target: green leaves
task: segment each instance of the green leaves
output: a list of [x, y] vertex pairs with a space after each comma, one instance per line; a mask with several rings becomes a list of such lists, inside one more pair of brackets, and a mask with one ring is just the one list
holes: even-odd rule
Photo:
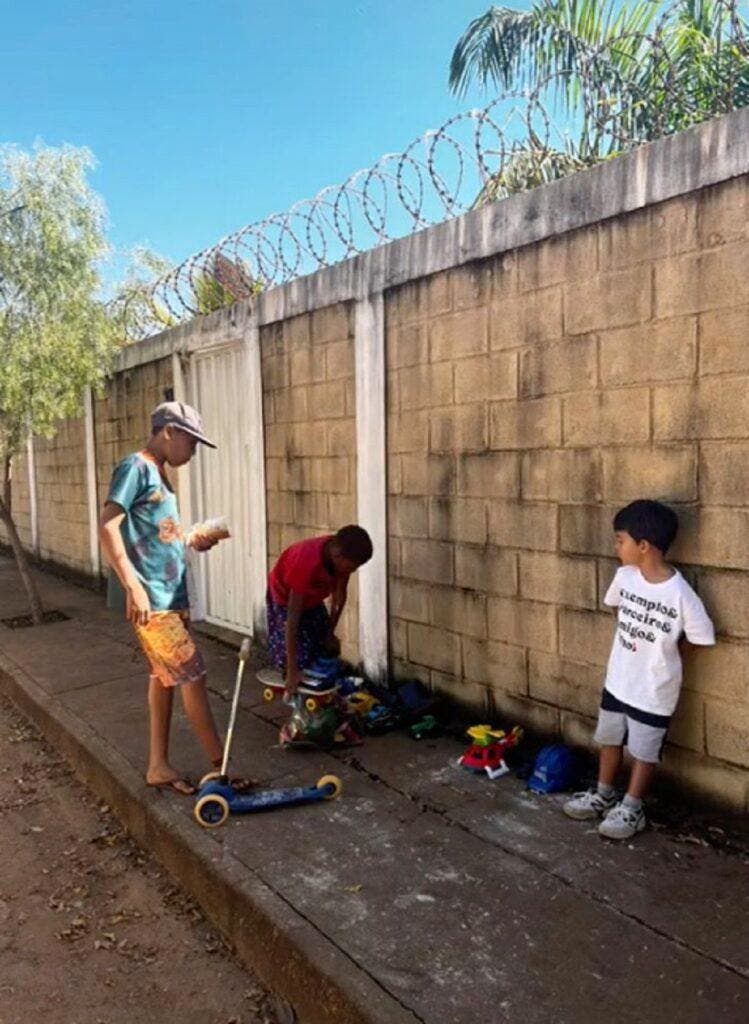
[[97, 264], [107, 253], [104, 204], [88, 185], [87, 173], [95, 165], [90, 151], [69, 146], [50, 148], [38, 146], [30, 153], [10, 146], [0, 150], [0, 454], [4, 457], [16, 453], [29, 432], [50, 437], [59, 419], [79, 412], [83, 388], [101, 385], [124, 336], [120, 324], [110, 316], [99, 296], [100, 281]]

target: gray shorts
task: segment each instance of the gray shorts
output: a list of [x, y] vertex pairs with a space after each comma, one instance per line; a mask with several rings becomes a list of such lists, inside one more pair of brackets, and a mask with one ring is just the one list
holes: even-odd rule
[[633, 758], [646, 763], [656, 763], [660, 761], [662, 751], [670, 721], [670, 716], [661, 716], [637, 709], [621, 701], [604, 688], [594, 740], [597, 744], [607, 746], [626, 746]]

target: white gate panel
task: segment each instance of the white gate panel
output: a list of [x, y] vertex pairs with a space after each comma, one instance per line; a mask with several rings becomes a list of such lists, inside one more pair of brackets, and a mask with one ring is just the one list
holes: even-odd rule
[[253, 633], [253, 575], [251, 534], [252, 528], [264, 530], [264, 525], [250, 522], [250, 423], [247, 406], [248, 376], [249, 370], [245, 346], [238, 343], [194, 353], [191, 362], [191, 401], [202, 416], [207, 436], [217, 444], [217, 451], [200, 445], [192, 464], [191, 496], [193, 516], [196, 522], [224, 514], [228, 519], [231, 538], [221, 542], [210, 551], [192, 560], [198, 567], [196, 578], [206, 621], [249, 634]]

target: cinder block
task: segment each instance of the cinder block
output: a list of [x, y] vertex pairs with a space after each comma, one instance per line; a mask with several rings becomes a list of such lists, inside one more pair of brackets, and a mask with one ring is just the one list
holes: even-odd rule
[[668, 740], [671, 744], [699, 752], [703, 752], [705, 748], [705, 715], [704, 700], [702, 696], [688, 690], [682, 690], [677, 708], [672, 718], [668, 733]]
[[703, 313], [699, 317], [700, 339], [700, 350], [699, 371], [701, 375], [728, 373], [749, 374], [749, 346], [746, 341], [749, 336], [749, 305], [730, 309], [721, 309]]
[[735, 703], [738, 707], [749, 699], [749, 644], [725, 640], [721, 640], [713, 647], [687, 647], [684, 654], [684, 688], [704, 695], [708, 697]]
[[736, 505], [749, 506], [749, 441], [739, 442], [719, 441], [700, 444], [699, 477], [700, 498], [703, 503], [711, 505]]
[[455, 550], [455, 582], [458, 587], [507, 596], [517, 595], [518, 590], [517, 553], [502, 548], [487, 546], [472, 546], [457, 544]]
[[524, 453], [522, 457], [521, 492], [525, 500], [551, 500], [563, 502], [589, 502], [599, 500], [601, 495], [600, 453], [596, 450], [540, 450]]
[[334, 529], [338, 529], [345, 525], [351, 524], [357, 522], [356, 500], [354, 495], [350, 494], [331, 494], [328, 496], [329, 516], [329, 522]]
[[272, 390], [288, 386], [291, 382], [290, 361], [286, 355], [265, 355], [262, 360], [262, 368], [263, 390]]
[[578, 446], [616, 445], [648, 442], [650, 435], [650, 394], [647, 388], [620, 388], [599, 393], [585, 392], [564, 398], [564, 437], [566, 446]]
[[502, 253], [490, 259], [492, 284], [491, 291], [492, 299], [503, 299], [516, 292], [518, 285], [517, 254], [513, 251]]
[[491, 543], [501, 547], [531, 548], [541, 550], [554, 551], [557, 547], [558, 530], [557, 521], [557, 506], [549, 504], [532, 504], [525, 502], [495, 502], [489, 506], [489, 539]]
[[455, 457], [451, 455], [426, 455], [422, 453], [415, 455], [406, 454], [401, 457], [402, 481], [403, 494], [444, 496], [455, 493], [457, 475]]
[[336, 420], [326, 423], [325, 428], [327, 439], [327, 453], [332, 456], [341, 455], [354, 455], [356, 448], [356, 429], [355, 422], [348, 420]]
[[743, 270], [749, 261], [749, 240], [743, 240], [711, 251], [663, 260], [655, 264], [655, 311], [658, 318], [718, 308], [739, 306], [749, 302], [749, 280]]
[[333, 458], [316, 458], [312, 460], [312, 490], [320, 492], [343, 494], [349, 493], [351, 488], [351, 472], [350, 459], [343, 457]]
[[691, 508], [686, 507], [679, 510], [680, 528], [675, 544], [669, 553], [671, 559], [681, 563], [738, 569], [749, 569], [749, 551], [746, 544], [747, 531], [749, 527], [749, 510], [740, 508], [714, 507]]
[[408, 623], [408, 657], [411, 662], [457, 676], [461, 676], [461, 648], [459, 635], [442, 629], [415, 623]]
[[605, 501], [625, 503], [636, 499], [649, 497], [668, 502], [694, 501], [697, 497], [697, 468], [696, 445], [674, 445], [643, 448], [622, 448], [603, 451], [603, 493]]
[[616, 270], [638, 263], [648, 262], [654, 258], [651, 247], [652, 229], [649, 207], [618, 217], [612, 218], [599, 224], [599, 264], [602, 271]]
[[328, 380], [334, 380], [342, 378], [352, 378], [354, 374], [354, 345], [352, 340], [345, 339], [328, 344], [325, 352], [326, 370], [326, 376]]
[[747, 438], [749, 418], [749, 379], [740, 377], [702, 378], [697, 385], [686, 384], [658, 387], [653, 390], [653, 417], [655, 438], [661, 440], [703, 439], [718, 438]]
[[428, 624], [430, 615], [429, 608], [429, 600], [430, 590], [428, 586], [401, 579], [390, 579], [389, 586], [390, 615], [398, 619]]
[[329, 342], [350, 338], [351, 333], [351, 326], [349, 312], [349, 304], [339, 303], [315, 310], [311, 315], [310, 332], [311, 338], [314, 345], [323, 345]]
[[697, 212], [698, 200], [696, 192], [685, 196], [678, 197], [652, 207], [650, 213], [652, 229], [651, 236], [651, 248], [653, 257], [661, 257], [689, 251], [698, 247], [697, 223]]
[[711, 248], [723, 245], [727, 242], [746, 238], [748, 233], [749, 217], [749, 205], [747, 201], [747, 182], [745, 177], [740, 177], [703, 190], [698, 193], [697, 219], [699, 243], [702, 247]]
[[495, 720], [499, 720], [502, 727], [509, 728], [517, 724], [536, 733], [545, 738], [554, 738], [559, 735], [560, 721], [560, 713], [558, 709], [532, 699], [505, 693], [498, 690], [493, 691], [495, 714]]
[[452, 291], [452, 305], [455, 310], [460, 310], [485, 304], [489, 293], [491, 281], [488, 260], [462, 266], [450, 271], [449, 278]]
[[522, 597], [529, 599], [581, 608], [595, 609], [597, 605], [596, 574], [596, 564], [593, 558], [574, 557], [538, 551], [520, 551], [520, 592]]
[[451, 405], [453, 401], [453, 366], [451, 362], [434, 363], [401, 368], [397, 373], [400, 408], [404, 410]]
[[430, 685], [434, 693], [447, 696], [451, 702], [467, 710], [477, 717], [483, 719], [487, 718], [487, 708], [489, 704], [490, 692], [485, 686], [454, 675], [433, 670], [430, 674]]
[[462, 405], [432, 411], [429, 415], [430, 433], [430, 451], [435, 452], [480, 450], [486, 447], [487, 433], [487, 413], [484, 405]]
[[323, 530], [330, 528], [330, 520], [327, 494], [297, 492], [294, 496], [294, 523]]
[[321, 423], [295, 423], [287, 425], [281, 455], [292, 458], [297, 457], [325, 456], [327, 449], [327, 440], [325, 426]]
[[580, 660], [582, 656], [587, 663], [603, 669], [607, 664], [615, 634], [615, 620], [613, 615], [591, 611], [581, 611], [563, 607], [559, 614], [560, 644], [559, 649], [562, 657], [571, 660]]
[[487, 518], [486, 503], [483, 499], [455, 498], [433, 498], [429, 504], [429, 536], [438, 540], [448, 540], [479, 544], [485, 544], [487, 537]]
[[295, 522], [294, 503], [294, 498], [292, 493], [288, 492], [274, 492], [272, 491], [267, 493], [267, 514], [270, 521], [276, 524], [282, 523], [289, 524]]
[[[568, 709], [582, 714], [594, 721], [597, 716], [603, 685], [603, 674], [600, 668], [586, 664], [578, 660], [571, 660], [554, 653], [531, 650], [529, 654], [529, 693], [531, 697], [556, 707]], [[592, 731], [587, 740], [592, 739]]]
[[393, 324], [402, 324], [411, 322], [422, 316], [421, 301], [424, 285], [423, 281], [413, 281], [386, 292], [385, 311], [386, 326]]
[[[516, 397], [518, 388], [517, 352], [500, 352], [490, 355], [483, 355], [456, 361], [454, 365], [455, 385], [455, 400], [457, 404], [490, 400], [508, 399]], [[450, 364], [435, 364], [439, 366], [445, 366]]]
[[408, 623], [396, 617], [390, 619], [388, 633], [389, 651], [391, 658], [398, 659], [407, 659], [408, 655]]
[[718, 633], [739, 638], [749, 638], [749, 574], [718, 569], [703, 569], [698, 572], [697, 588]]
[[466, 636], [462, 637], [464, 674], [467, 680], [489, 686], [492, 691], [515, 696], [523, 696], [527, 694], [527, 656], [524, 648], [500, 642], [478, 640]]
[[554, 605], [502, 597], [491, 597], [488, 604], [488, 633], [491, 638], [536, 650], [552, 652], [558, 650], [557, 613]]
[[566, 553], [592, 555], [612, 555], [614, 539], [612, 520], [617, 508], [597, 505], [573, 506], [560, 506], [560, 550]]
[[450, 272], [446, 271], [429, 277], [420, 285], [424, 293], [422, 314], [430, 318], [448, 313], [452, 307], [452, 300], [450, 282]]
[[519, 288], [524, 292], [540, 288], [546, 285], [571, 281], [579, 278], [588, 279], [594, 276], [597, 268], [597, 232], [595, 226], [571, 232], [525, 247], [518, 252]]
[[515, 449], [553, 447], [561, 445], [561, 401], [557, 398], [540, 398], [518, 402], [510, 401], [492, 403], [490, 407], [490, 449]]
[[528, 292], [524, 295], [523, 320], [523, 339], [526, 345], [535, 346], [543, 346], [561, 341], [564, 332], [563, 321], [563, 294], [560, 286]]
[[284, 321], [282, 327], [284, 343], [294, 348], [305, 346], [309, 346], [312, 340], [310, 331], [311, 319], [308, 314], [293, 317]]
[[392, 413], [388, 416], [387, 425], [388, 448], [391, 453], [402, 453], [417, 452], [422, 454], [428, 449], [429, 423], [428, 414], [424, 411], [408, 411], [399, 413]]
[[[637, 265], [623, 270], [600, 274], [565, 286], [564, 311], [564, 329], [567, 334], [585, 334], [647, 321], [651, 315], [652, 289], [651, 270], [649, 265]], [[658, 316], [671, 315], [664, 312]]]
[[308, 419], [307, 389], [303, 387], [283, 388], [275, 392], [273, 398], [274, 418], [276, 423], [280, 423], [304, 421]]
[[346, 415], [346, 389], [343, 381], [331, 381], [327, 382], [314, 384], [309, 386], [308, 391], [309, 415], [312, 420], [329, 419]]
[[487, 635], [486, 597], [482, 594], [467, 590], [439, 588], [432, 590], [429, 596], [430, 620], [432, 625], [464, 635], [483, 638]]
[[519, 469], [520, 457], [518, 452], [485, 452], [472, 454], [459, 454], [457, 460], [457, 493], [462, 496], [490, 498], [518, 498], [520, 491], [519, 483], [520, 477]]
[[325, 361], [321, 351], [317, 350], [307, 344], [303, 347], [292, 348], [290, 355], [290, 377], [292, 386], [323, 381], [325, 379], [326, 371]]
[[581, 390], [596, 387], [598, 376], [598, 341], [595, 335], [567, 339], [560, 344], [539, 344], [523, 352], [520, 369], [520, 393], [523, 398], [536, 398], [542, 395]]
[[430, 540], [404, 539], [402, 543], [402, 575], [407, 578], [435, 583], [452, 584], [454, 580], [453, 555], [453, 548], [451, 544]]
[[404, 325], [388, 327], [386, 340], [387, 350], [387, 364], [389, 369], [399, 369], [403, 367], [412, 366], [428, 362], [428, 342], [426, 325], [421, 323], [412, 323]]
[[693, 316], [683, 316], [604, 332], [601, 336], [601, 378], [604, 386], [610, 387], [692, 377], [696, 370], [697, 336], [697, 318]]
[[720, 804], [733, 811], [745, 812], [747, 805], [747, 786], [746, 771], [716, 761], [704, 755], [666, 743], [664, 758], [659, 770], [666, 778], [672, 778], [679, 787], [688, 789], [698, 798], [703, 797]]
[[434, 362], [471, 355], [486, 351], [488, 347], [487, 308], [482, 307], [444, 316], [431, 322], [429, 328], [430, 360]]
[[392, 534], [399, 537], [408, 537], [425, 538], [429, 532], [429, 518], [428, 499], [424, 497], [411, 497], [399, 496], [388, 499], [388, 517], [389, 529]]
[[490, 349], [495, 350], [511, 349], [520, 347], [525, 342], [524, 298], [514, 297], [505, 297], [493, 302], [489, 310], [489, 331]]
[[709, 755], [745, 768], [749, 766], [749, 703], [740, 704], [720, 702], [716, 700], [708, 700], [705, 705], [706, 717], [707, 750]]

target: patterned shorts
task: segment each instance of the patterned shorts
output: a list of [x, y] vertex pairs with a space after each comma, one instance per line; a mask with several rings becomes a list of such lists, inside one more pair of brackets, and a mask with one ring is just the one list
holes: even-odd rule
[[149, 663], [151, 678], [157, 679], [165, 688], [199, 681], [205, 677], [205, 667], [202, 656], [196, 647], [189, 629], [189, 612], [185, 611], [153, 612], [147, 625], [136, 625], [134, 629], [142, 649]]
[[[297, 647], [299, 668], [304, 669], [313, 663], [322, 652], [323, 643], [330, 630], [330, 617], [325, 605], [321, 604], [303, 612], [300, 618]], [[288, 610], [285, 606], [275, 603], [268, 592], [267, 596], [268, 648], [272, 663], [281, 670], [286, 670], [286, 637], [285, 632]]]

